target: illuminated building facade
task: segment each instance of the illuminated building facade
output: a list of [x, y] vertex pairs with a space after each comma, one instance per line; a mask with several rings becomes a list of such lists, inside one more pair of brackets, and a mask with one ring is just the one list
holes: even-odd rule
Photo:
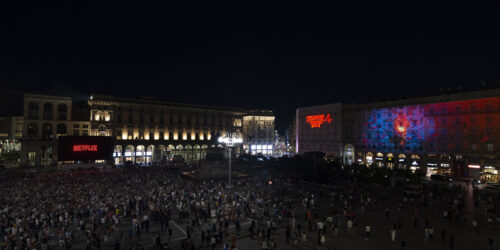
[[[340, 155], [344, 164], [350, 165], [356, 163], [362, 165], [415, 170], [421, 170], [428, 176], [435, 174], [441, 174], [479, 179], [486, 181], [498, 182], [500, 165], [499, 157], [500, 141], [500, 89], [454, 93], [442, 95], [359, 104], [335, 104], [302, 108], [297, 109], [296, 124], [296, 140], [297, 152], [320, 151], [333, 156]], [[342, 144], [330, 149], [327, 144], [333, 145]], [[335, 121], [339, 121], [338, 130], [336, 128]]]
[[298, 108], [296, 112], [295, 120], [295, 127], [296, 131], [295, 136], [295, 148], [297, 153], [301, 153], [313, 151], [320, 151], [325, 153], [329, 156], [337, 157], [341, 157], [342, 139], [342, 103]]
[[357, 152], [355, 160], [360, 164], [393, 168], [404, 168], [414, 170], [422, 170], [428, 177], [432, 174], [446, 174], [456, 176], [462, 176], [498, 182], [500, 135], [500, 89], [493, 90], [458, 93], [443, 95], [364, 104], [355, 104], [345, 105], [344, 114], [344, 144], [353, 145]]
[[22, 136], [23, 122], [23, 116], [7, 116], [5, 117], [0, 117], [0, 157], [4, 153], [15, 152], [19, 152], [21, 149], [21, 145], [20, 140]]
[[[115, 143], [113, 155], [115, 164], [122, 164], [128, 161], [139, 164], [147, 164], [168, 159], [178, 154], [187, 162], [196, 162], [204, 159], [207, 153], [211, 150], [224, 147], [216, 140], [221, 136], [231, 133], [243, 138], [245, 142], [253, 142], [265, 145], [272, 143], [272, 134], [261, 133], [264, 128], [271, 128], [274, 132], [274, 114], [270, 111], [246, 111], [236, 108], [226, 108], [207, 106], [179, 104], [147, 99], [136, 99], [124, 98], [101, 95], [93, 95], [88, 102], [90, 107], [91, 121], [91, 136], [110, 136], [114, 138]], [[236, 147], [233, 153], [237, 154], [241, 153], [241, 148]], [[243, 121], [253, 121], [247, 124]]]
[[278, 149], [276, 149], [275, 140], [275, 125], [274, 123], [275, 117], [272, 111], [260, 111], [254, 110], [246, 113], [243, 117], [243, 132], [245, 136], [243, 143], [243, 149], [245, 153], [254, 155], [259, 154], [271, 156], [278, 152]]

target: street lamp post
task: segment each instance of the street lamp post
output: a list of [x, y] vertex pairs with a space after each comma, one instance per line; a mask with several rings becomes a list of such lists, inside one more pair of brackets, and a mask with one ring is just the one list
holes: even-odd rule
[[235, 134], [228, 133], [226, 136], [220, 137], [218, 138], [218, 142], [226, 145], [228, 149], [229, 153], [228, 160], [228, 183], [227, 187], [230, 188], [232, 187], [231, 182], [232, 175], [231, 172], [232, 149], [235, 145], [243, 142], [243, 139]]

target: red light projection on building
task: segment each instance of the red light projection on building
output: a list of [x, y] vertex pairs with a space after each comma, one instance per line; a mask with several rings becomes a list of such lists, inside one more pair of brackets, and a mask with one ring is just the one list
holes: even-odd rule
[[406, 136], [407, 131], [410, 125], [410, 123], [408, 119], [403, 113], [399, 113], [395, 119], [393, 125], [394, 123], [394, 128], [397, 134], [404, 139]]
[[323, 114], [319, 115], [316, 115], [306, 116], [306, 122], [310, 124], [311, 126], [311, 128], [320, 128], [321, 126], [324, 122], [331, 123], [332, 119], [330, 115], [330, 114]]
[[98, 150], [98, 146], [96, 145], [73, 145], [73, 152], [97, 152]]

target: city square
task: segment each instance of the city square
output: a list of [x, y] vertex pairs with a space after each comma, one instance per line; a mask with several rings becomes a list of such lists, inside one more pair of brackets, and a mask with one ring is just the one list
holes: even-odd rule
[[350, 5], [339, 2], [331, 6], [317, 6], [304, 2], [276, 7], [234, 2], [235, 6], [164, 2], [152, 3], [141, 2], [113, 4], [105, 2], [81, 6], [74, 3], [14, 3], [6, 8], [0, 65], [0, 250], [39, 250], [74, 249], [101, 250], [181, 249], [185, 250], [372, 249], [415, 250], [419, 249], [500, 250], [500, 55], [496, 5], [477, 8], [453, 1], [431, 7], [411, 2]]

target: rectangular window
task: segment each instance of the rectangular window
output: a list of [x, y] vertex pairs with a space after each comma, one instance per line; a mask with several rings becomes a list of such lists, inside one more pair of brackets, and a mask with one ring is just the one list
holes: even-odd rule
[[88, 128], [88, 124], [83, 124], [82, 127], [84, 128]]
[[88, 136], [89, 132], [88, 134], [88, 130], [82, 130], [82, 135], [84, 136]]
[[80, 126], [80, 124], [75, 124], [74, 123], [73, 128], [77, 128], [77, 130]]
[[79, 134], [79, 130], [73, 130], [73, 135], [78, 136]]
[[487, 144], [487, 151], [489, 152], [493, 152], [494, 151], [494, 147], [493, 144]]

